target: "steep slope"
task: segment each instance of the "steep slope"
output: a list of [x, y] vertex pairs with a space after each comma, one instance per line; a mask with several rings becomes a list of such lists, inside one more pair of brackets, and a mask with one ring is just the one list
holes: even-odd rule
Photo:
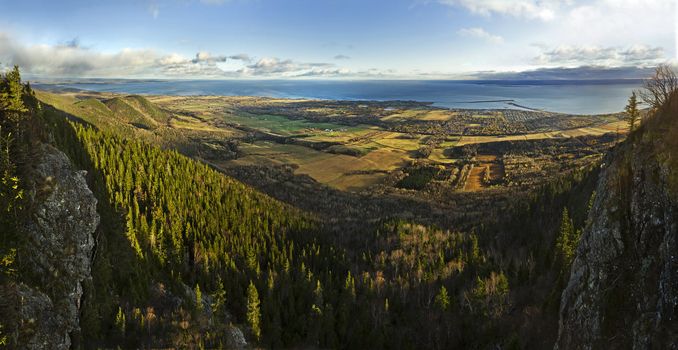
[[[324, 302], [339, 305], [339, 295], [321, 295], [320, 285], [331, 291], [340, 290], [348, 271], [341, 261], [346, 252], [320, 242], [312, 232], [316, 224], [312, 218], [198, 162], [170, 151], [93, 127], [81, 119], [48, 106], [41, 107], [27, 86], [23, 91], [17, 73], [14, 96], [24, 100], [29, 109], [18, 103], [17, 111], [0, 109], [0, 123], [9, 125], [11, 120], [26, 120], [10, 124], [21, 136], [9, 155], [0, 152], [0, 156], [32, 169], [18, 173], [17, 181], [31, 199], [20, 218], [4, 211], [0, 217], [0, 315], [0, 343], [22, 348], [238, 348], [246, 345], [245, 340], [285, 346], [314, 341], [324, 334], [316, 327], [335, 313], [309, 315], [309, 311], [326, 309]], [[105, 108], [92, 100], [83, 107], [105, 120]], [[13, 222], [20, 228], [7, 233], [3, 222]], [[294, 292], [294, 304], [282, 307], [290, 294]], [[15, 193], [2, 187], [0, 197]]]
[[678, 95], [674, 95], [673, 103], [667, 105], [606, 158], [597, 189], [597, 195], [589, 217], [589, 221], [578, 247], [568, 283], [562, 295], [560, 314], [560, 327], [556, 349], [628, 348], [640, 349], [661, 348], [678, 348]]
[[22, 248], [32, 253], [25, 255], [26, 260], [22, 267], [24, 276], [30, 276], [31, 284], [21, 283], [3, 290], [3, 299], [14, 301], [14, 310], [1, 309], [4, 315], [16, 315], [13, 324], [17, 327], [10, 332], [17, 335], [18, 343], [16, 347], [30, 349], [36, 348], [70, 349], [72, 334], [80, 331], [79, 315], [84, 281], [91, 278], [91, 267], [94, 244], [93, 234], [99, 223], [99, 216], [96, 210], [96, 199], [87, 186], [83, 172], [75, 170], [66, 155], [49, 145], [41, 144], [32, 171], [34, 175], [27, 183], [32, 210], [24, 231], [26, 243]]
[[92, 115], [95, 115], [101, 118], [113, 118], [114, 116], [113, 112], [108, 108], [108, 106], [99, 100], [94, 98], [90, 98], [88, 99], [82, 100], [75, 103], [75, 105], [82, 109], [84, 109]]
[[144, 97], [137, 95], [131, 95], [124, 98], [125, 102], [134, 108], [146, 117], [150, 118], [159, 123], [167, 123], [169, 119], [170, 115], [165, 111], [161, 108]]
[[158, 125], [158, 121], [157, 121], [151, 117], [152, 113], [141, 105], [138, 99], [127, 97], [117, 97], [104, 101], [104, 103], [114, 114], [118, 118], [137, 127], [145, 129], [155, 129]]
[[[317, 287], [321, 285], [329, 290], [341, 290], [347, 271], [341, 260], [346, 253], [337, 248], [324, 244], [312, 233], [314, 221], [299, 210], [281, 203], [174, 151], [165, 151], [142, 142], [123, 138], [76, 123], [66, 122], [62, 114], [50, 110], [45, 116], [53, 123], [53, 134], [57, 144], [81, 167], [89, 171], [93, 190], [98, 199], [102, 222], [93, 269], [93, 283], [88, 286], [87, 300], [82, 322], [84, 347], [97, 346], [135, 348], [147, 343], [160, 348], [197, 346], [218, 347], [235, 339], [232, 323], [249, 325], [248, 339], [262, 340], [259, 334], [265, 334], [268, 342], [285, 345], [298, 343], [318, 325], [318, 318], [305, 318], [317, 299]], [[297, 294], [294, 308], [282, 308], [282, 300], [293, 289]], [[251, 289], [267, 293], [252, 306]], [[249, 312], [253, 306], [269, 317], [252, 319]], [[326, 295], [324, 302], [338, 304], [338, 295]], [[154, 319], [153, 325], [145, 325], [143, 320], [149, 317]], [[281, 324], [286, 324], [285, 333], [280, 333]]]
[[65, 112], [86, 122], [96, 126], [100, 129], [114, 131], [121, 134], [137, 134], [142, 133], [149, 134], [149, 131], [130, 124], [123, 118], [115, 114], [108, 106], [98, 99], [94, 98], [79, 100], [74, 96], [62, 94], [56, 94], [44, 91], [35, 91], [35, 96], [41, 103], [45, 109], [56, 109]]
[[93, 124], [102, 129], [111, 130], [127, 134], [131, 131], [139, 131], [152, 130], [168, 123], [172, 115], [144, 97], [137, 95], [121, 96], [108, 99], [92, 98], [80, 99], [76, 96], [65, 94], [58, 94], [42, 91], [36, 91], [36, 97], [45, 104], [66, 112]]

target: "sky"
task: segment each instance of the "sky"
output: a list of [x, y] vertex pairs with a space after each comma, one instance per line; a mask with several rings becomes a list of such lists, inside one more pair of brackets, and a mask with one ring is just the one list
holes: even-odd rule
[[538, 77], [545, 74], [561, 78], [611, 77], [635, 78], [646, 73], [659, 63], [678, 63], [678, 7], [675, 0], [273, 0], [64, 0], [58, 1], [0, 0], [0, 66], [19, 65], [26, 76], [41, 78], [157, 78], [180, 79], [477, 79]]

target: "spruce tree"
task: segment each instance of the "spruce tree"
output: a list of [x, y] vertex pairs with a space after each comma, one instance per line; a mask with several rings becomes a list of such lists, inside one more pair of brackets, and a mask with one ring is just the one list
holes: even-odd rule
[[253, 282], [251, 280], [249, 286], [247, 290], [247, 322], [250, 328], [252, 333], [258, 342], [261, 336], [261, 331], [260, 320], [261, 316], [260, 311], [260, 302], [257, 289]]
[[450, 304], [450, 299], [447, 290], [445, 286], [441, 286], [439, 292], [435, 298], [435, 303], [441, 310], [446, 311], [448, 308]]
[[626, 105], [625, 109], [627, 121], [629, 125], [629, 132], [633, 132], [639, 119], [639, 115], [637, 96], [634, 90], [628, 100], [628, 104]]
[[119, 307], [115, 320], [115, 325], [117, 329], [123, 337], [125, 336], [126, 322], [126, 318], [124, 313], [121, 307]]
[[199, 284], [196, 284], [195, 291], [195, 297], [196, 309], [200, 312], [202, 312], [204, 305], [203, 307], [203, 302], [202, 293]]
[[557, 256], [564, 268], [568, 268], [572, 261], [580, 233], [581, 232], [575, 230], [574, 225], [571, 218], [570, 218], [568, 209], [564, 207], [562, 216], [559, 234], [556, 243], [556, 248]]

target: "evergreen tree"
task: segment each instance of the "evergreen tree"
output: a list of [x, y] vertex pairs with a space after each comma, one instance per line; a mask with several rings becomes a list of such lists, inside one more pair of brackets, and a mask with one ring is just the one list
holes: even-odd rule
[[558, 237], [556, 243], [557, 254], [559, 258], [564, 265], [567, 265], [567, 262], [572, 253], [569, 249], [570, 249], [570, 244], [569, 239], [571, 235], [570, 232], [572, 229], [572, 222], [569, 216], [569, 212], [567, 208], [564, 208], [561, 219], [561, 223]]
[[445, 286], [441, 286], [440, 290], [435, 298], [435, 303], [441, 310], [446, 311], [448, 308], [450, 304], [450, 300], [447, 289], [446, 290]]
[[213, 313], [219, 317], [222, 313], [226, 303], [226, 294], [223, 283], [222, 279], [218, 276], [217, 288], [212, 297], [213, 301], [212, 306]]
[[126, 320], [125, 315], [121, 307], [119, 307], [115, 319], [115, 323], [114, 321], [117, 330], [119, 331], [123, 338], [125, 336], [126, 326]]
[[16, 219], [16, 213], [20, 208], [23, 197], [23, 191], [20, 186], [20, 181], [17, 172], [18, 149], [23, 143], [21, 136], [23, 129], [21, 124], [27, 111], [22, 98], [23, 87], [19, 70], [16, 65], [12, 70], [0, 78], [0, 225], [13, 231], [13, 223]]
[[640, 116], [640, 113], [638, 109], [638, 105], [637, 96], [634, 90], [628, 100], [628, 103], [625, 108], [626, 116], [627, 121], [629, 125], [629, 131], [632, 132], [635, 128]]
[[195, 291], [195, 297], [196, 309], [200, 312], [202, 312], [204, 307], [203, 305], [203, 301], [202, 294], [199, 284], [196, 284]]
[[0, 110], [5, 111], [9, 120], [15, 123], [28, 111], [23, 102], [23, 90], [24, 88], [21, 82], [21, 75], [18, 66], [14, 66], [12, 70], [5, 75], [2, 84], [2, 88], [0, 92]]
[[566, 207], [563, 210], [559, 234], [556, 243], [556, 247], [557, 257], [562, 265], [562, 269], [568, 269], [572, 261], [581, 234], [581, 230], [576, 230]]
[[260, 320], [261, 316], [260, 311], [260, 302], [258, 292], [256, 287], [251, 280], [249, 286], [247, 290], [247, 322], [250, 328], [253, 335], [258, 342], [261, 336]]

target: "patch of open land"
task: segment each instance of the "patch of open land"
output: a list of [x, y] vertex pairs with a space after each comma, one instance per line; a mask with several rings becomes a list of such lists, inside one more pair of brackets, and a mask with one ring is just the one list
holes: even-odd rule
[[339, 190], [362, 192], [392, 192], [408, 195], [479, 191], [531, 185], [540, 179], [592, 163], [623, 137], [627, 127], [622, 114], [581, 116], [529, 110], [501, 110], [443, 109], [419, 102], [407, 102], [294, 100], [254, 97], [200, 96], [133, 96], [79, 91], [53, 92], [37, 91], [42, 101], [95, 125], [125, 130], [167, 147], [173, 147], [222, 169], [251, 166], [268, 167], [289, 167], [296, 175], [306, 175], [318, 182]]

